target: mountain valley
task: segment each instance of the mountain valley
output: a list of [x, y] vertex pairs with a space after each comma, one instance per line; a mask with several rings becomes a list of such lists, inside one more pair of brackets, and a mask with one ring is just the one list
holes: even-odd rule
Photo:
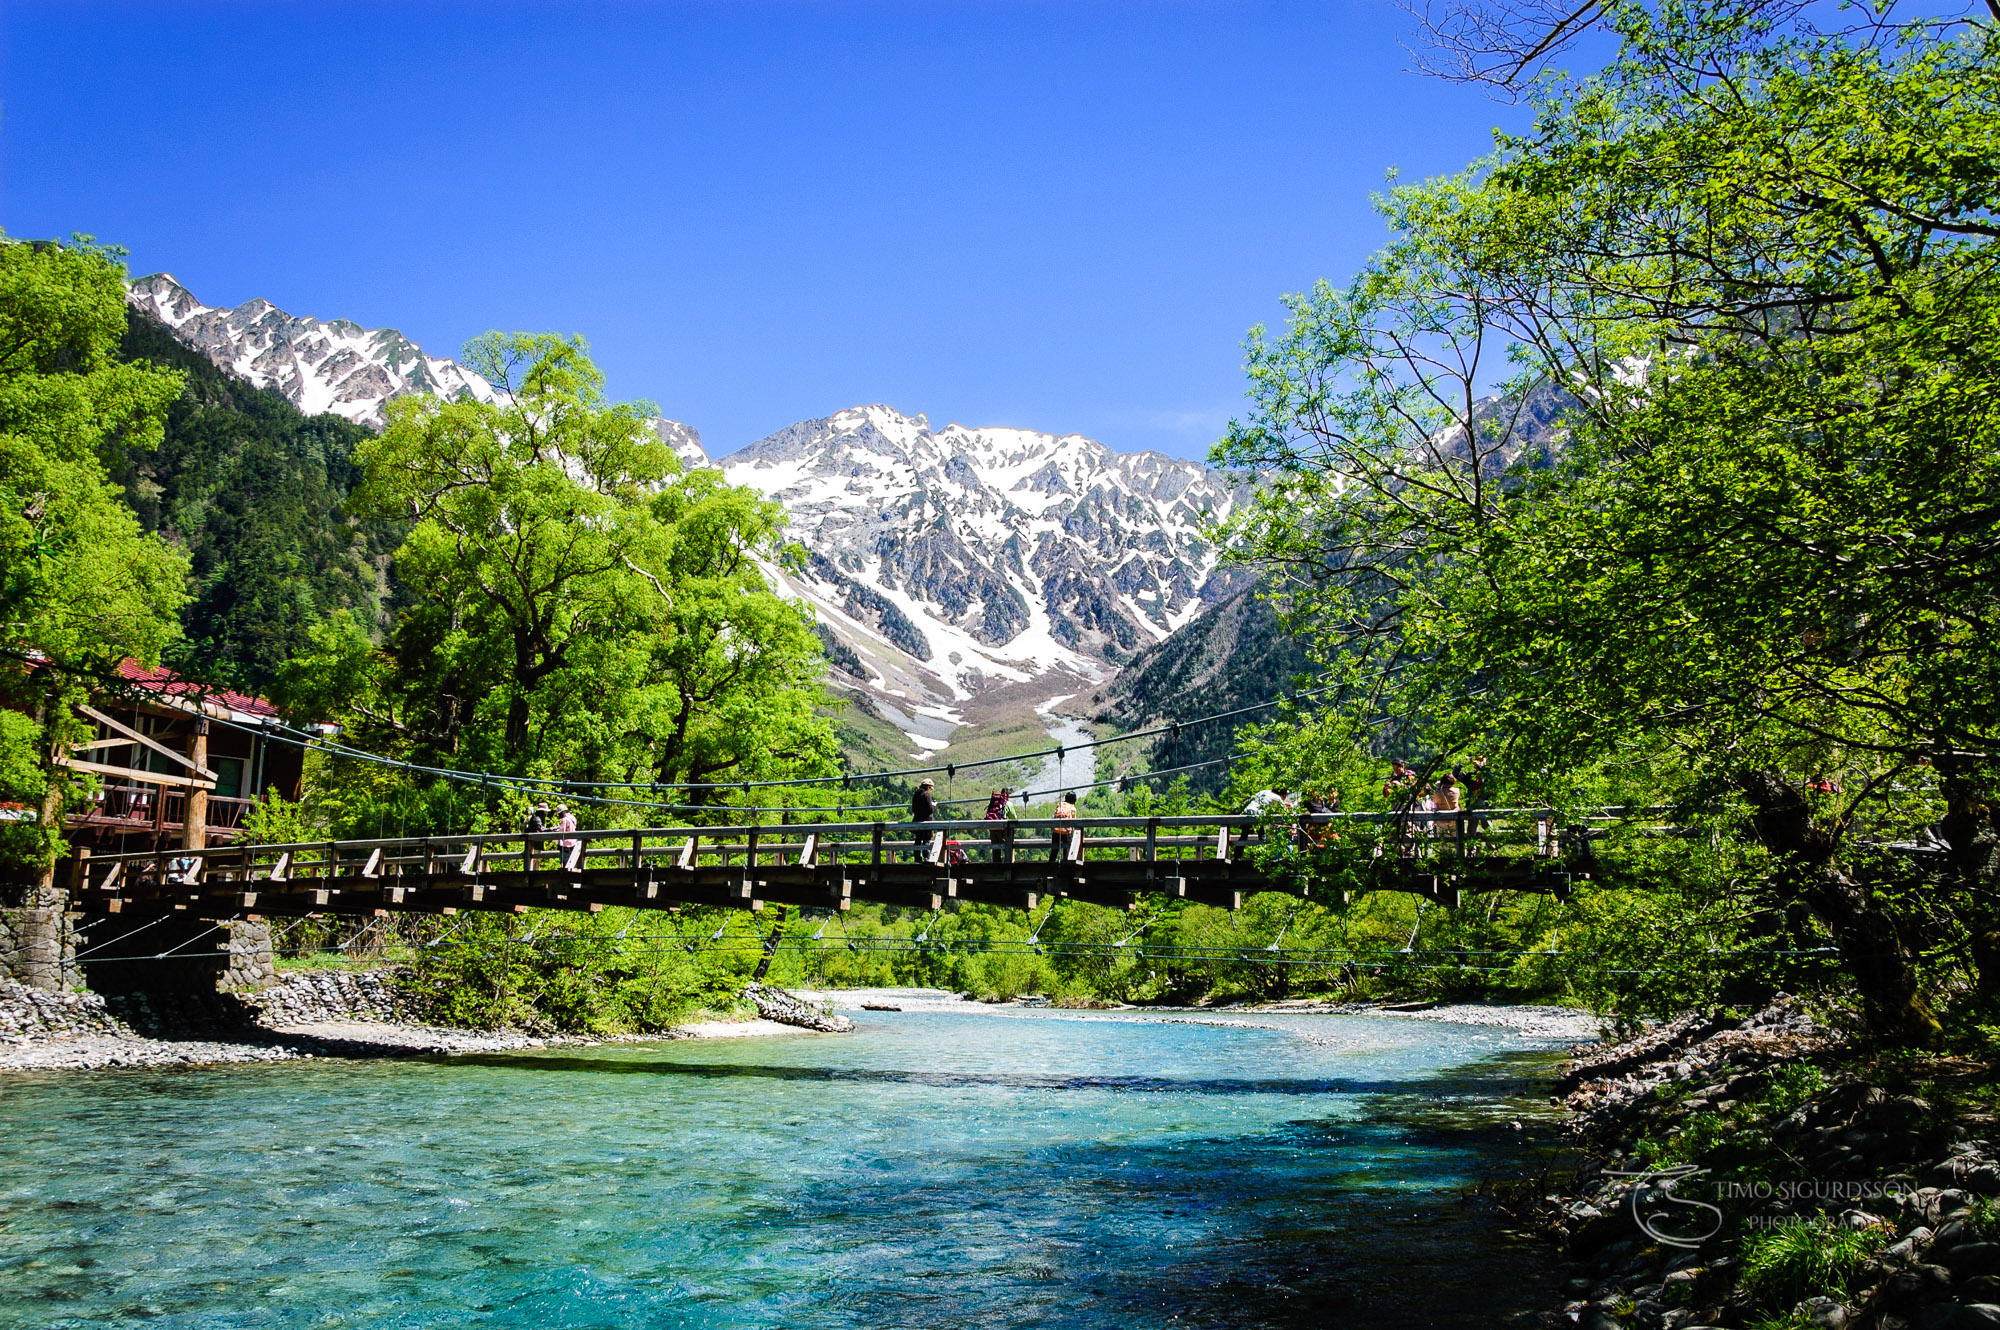
[[[1239, 481], [1194, 463], [1155, 453], [1119, 453], [1088, 437], [1009, 428], [944, 425], [876, 403], [801, 422], [713, 460], [692, 426], [662, 418], [653, 425], [688, 466], [709, 466], [782, 502], [807, 557], [803, 569], [766, 567], [779, 589], [811, 605], [830, 659], [829, 685], [847, 701], [842, 720], [848, 750], [864, 766], [967, 761], [1079, 738], [1082, 717], [1114, 718], [1118, 671], [1133, 660], [1177, 656], [1176, 635], [1217, 606], [1239, 600], [1248, 578], [1220, 562], [1209, 533], [1243, 498]], [[135, 314], [232, 377], [281, 397], [308, 418], [326, 412], [367, 428], [380, 428], [388, 401], [410, 394], [494, 396], [485, 380], [452, 360], [431, 356], [396, 330], [295, 316], [262, 299], [231, 308], [208, 307], [166, 273], [133, 281], [127, 298]], [[1060, 769], [1061, 780], [1084, 778], [1088, 764], [1072, 757]], [[986, 770], [992, 783], [1029, 772]]]

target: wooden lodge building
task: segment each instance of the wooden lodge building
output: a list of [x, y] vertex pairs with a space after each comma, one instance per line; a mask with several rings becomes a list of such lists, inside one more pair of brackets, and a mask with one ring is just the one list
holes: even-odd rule
[[103, 788], [65, 818], [70, 843], [102, 853], [225, 843], [240, 837], [250, 808], [263, 792], [275, 790], [287, 798], [298, 798], [304, 754], [297, 744], [270, 739], [278, 711], [264, 699], [189, 683], [164, 668], [149, 668], [127, 659], [118, 669], [127, 686], [104, 692], [83, 709], [83, 718], [95, 724], [96, 736], [56, 761], [100, 777]]

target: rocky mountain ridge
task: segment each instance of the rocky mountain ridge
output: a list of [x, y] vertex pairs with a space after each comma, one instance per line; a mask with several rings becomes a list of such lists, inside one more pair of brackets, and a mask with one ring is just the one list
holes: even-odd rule
[[168, 273], [157, 273], [132, 281], [126, 298], [133, 307], [168, 328], [183, 343], [254, 386], [275, 390], [309, 416], [327, 411], [375, 428], [383, 424], [383, 407], [393, 398], [420, 393], [450, 398], [466, 395], [491, 402], [495, 392], [485, 379], [453, 361], [430, 356], [395, 329], [366, 329], [347, 319], [322, 320], [290, 314], [261, 297], [233, 307], [207, 307]]
[[962, 702], [989, 686], [1059, 674], [1085, 683], [1168, 637], [1229, 588], [1204, 527], [1227, 516], [1240, 498], [1230, 482], [1199, 465], [1153, 453], [1120, 454], [1089, 438], [1013, 428], [932, 427], [926, 417], [868, 404], [791, 426], [720, 460], [726, 477], [778, 498], [791, 515], [791, 532], [813, 555], [804, 574], [778, 574], [860, 658], [866, 680], [891, 693]]

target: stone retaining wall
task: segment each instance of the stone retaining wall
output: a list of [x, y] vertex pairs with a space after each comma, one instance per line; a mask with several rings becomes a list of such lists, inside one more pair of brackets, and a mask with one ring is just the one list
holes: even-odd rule
[[423, 1013], [399, 983], [403, 970], [358, 972], [333, 971], [292, 974], [254, 994], [140, 992], [106, 995], [85, 991], [50, 992], [0, 978], [0, 1042], [23, 1043], [86, 1035], [145, 1037], [194, 1032], [212, 1033], [248, 1030], [256, 1026], [291, 1026], [347, 1022], [420, 1023]]
[[72, 916], [67, 913], [67, 896], [59, 889], [42, 890], [32, 885], [0, 883], [0, 979], [10, 979], [41, 990], [61, 991], [75, 986], [77, 937]]
[[260, 991], [278, 982], [272, 949], [272, 928], [266, 922], [234, 921], [227, 926], [227, 966], [218, 984], [221, 991], [233, 993], [252, 993]]
[[125, 1034], [125, 1027], [109, 1009], [104, 996], [85, 992], [54, 992], [30, 987], [10, 979], [0, 979], [0, 1040], [15, 1042], [87, 1034]]
[[360, 1021], [421, 1023], [425, 1017], [417, 1002], [401, 984], [408, 971], [404, 966], [380, 970], [358, 971], [335, 970], [294, 973], [256, 993], [247, 995], [246, 1002], [259, 1013], [263, 1024], [277, 1026], [319, 1024], [331, 1022]]

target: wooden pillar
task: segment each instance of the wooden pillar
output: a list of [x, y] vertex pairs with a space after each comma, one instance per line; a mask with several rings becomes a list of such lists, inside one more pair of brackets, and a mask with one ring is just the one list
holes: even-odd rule
[[[187, 790], [184, 815], [183, 846], [188, 849], [201, 849], [206, 847], [206, 822], [208, 790], [190, 785]], [[189, 773], [199, 779], [199, 770], [207, 767], [208, 736], [210, 727], [208, 718], [204, 715], [195, 717], [187, 752], [194, 772]]]

